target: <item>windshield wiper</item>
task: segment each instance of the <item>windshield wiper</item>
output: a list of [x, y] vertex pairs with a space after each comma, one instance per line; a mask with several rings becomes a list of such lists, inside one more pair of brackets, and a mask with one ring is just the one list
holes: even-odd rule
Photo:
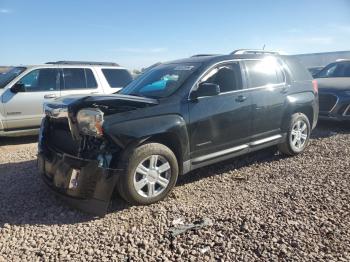
[[148, 98], [154, 99], [158, 99], [161, 97], [146, 95], [148, 96], [138, 93], [132, 93], [128, 94], [124, 94], [127, 95], [135, 96], [139, 97]]

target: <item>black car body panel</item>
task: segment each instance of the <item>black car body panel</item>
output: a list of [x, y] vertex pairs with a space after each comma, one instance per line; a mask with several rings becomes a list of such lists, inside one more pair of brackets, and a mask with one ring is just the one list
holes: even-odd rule
[[[172, 114], [163, 115], [152, 117], [140, 118], [123, 122], [106, 124], [104, 130], [111, 138], [116, 143], [124, 148], [131, 145], [133, 146], [150, 138], [156, 136], [168, 136], [178, 140], [176, 142], [179, 147], [179, 151], [184, 160], [188, 160], [190, 151], [189, 144], [189, 140], [186, 122], [180, 115]], [[142, 126], [142, 129], [138, 128]]]
[[66, 106], [73, 115], [76, 115], [77, 111], [81, 108], [86, 107], [98, 108], [102, 110], [106, 115], [111, 114], [120, 113], [146, 107], [146, 106], [155, 105], [159, 103], [156, 99], [114, 94], [116, 95], [99, 95], [91, 96], [75, 95], [59, 98], [54, 101], [47, 104], [49, 107], [54, 108], [58, 106]]
[[[106, 96], [70, 97], [60, 99], [46, 105], [46, 115], [41, 128], [39, 143], [39, 167], [48, 185], [75, 202], [93, 200], [93, 208], [87, 209], [85, 204], [79, 207], [83, 210], [100, 214], [104, 212], [120, 176], [124, 175], [115, 163], [122, 160], [125, 153], [150, 140], [163, 143], [173, 151], [178, 160], [180, 173], [185, 174], [194, 169], [229, 158], [281, 143], [286, 139], [288, 121], [293, 113], [302, 112], [308, 116], [312, 129], [316, 126], [318, 115], [318, 97], [313, 88], [311, 75], [304, 68], [300, 77], [296, 76], [298, 69], [292, 68], [299, 65], [287, 57], [277, 56], [284, 67], [282, 83], [251, 88], [245, 60], [261, 60], [267, 57], [263, 55], [221, 55], [215, 56], [195, 57], [171, 62], [157, 66], [135, 80], [131, 85], [137, 85], [137, 81], [142, 82], [146, 74], [157, 73], [157, 68], [165, 70], [174, 63], [176, 70], [193, 70], [192, 74], [184, 74], [184, 80], [172, 94], [166, 97], [148, 98], [124, 94], [129, 88], [123, 89], [120, 94]], [[235, 82], [236, 90], [222, 92], [217, 95], [192, 98], [191, 93], [199, 89], [199, 82], [219, 67], [226, 71], [226, 66], [240, 73], [241, 80]], [[77, 113], [83, 108], [94, 108], [104, 112], [103, 137], [93, 137], [82, 134], [77, 119]], [[68, 187], [76, 168], [81, 180], [74, 189]], [[87, 188], [91, 188], [88, 195], [83, 194]], [[102, 201], [101, 208], [95, 206]], [[171, 85], [173, 80], [167, 80]], [[176, 79], [170, 74], [169, 78]], [[225, 86], [226, 79], [221, 86]], [[80, 167], [77, 163], [84, 164]]]
[[[319, 115], [319, 105], [318, 96], [315, 100], [315, 96], [312, 92], [308, 91], [310, 92], [302, 92], [288, 95], [286, 101], [286, 105], [284, 111], [284, 115], [283, 119], [286, 120], [287, 116], [290, 116], [297, 109], [302, 109], [303, 112], [306, 112], [309, 118], [312, 128], [313, 130], [316, 126]], [[284, 123], [282, 126], [285, 127]]]

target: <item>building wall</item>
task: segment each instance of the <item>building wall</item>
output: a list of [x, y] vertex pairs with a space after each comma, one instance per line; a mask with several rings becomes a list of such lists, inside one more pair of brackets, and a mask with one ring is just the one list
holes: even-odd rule
[[339, 51], [337, 52], [314, 53], [306, 54], [292, 55], [297, 58], [298, 58], [300, 62], [304, 64], [307, 68], [325, 66], [332, 62], [333, 62], [339, 59], [350, 59], [350, 51]]

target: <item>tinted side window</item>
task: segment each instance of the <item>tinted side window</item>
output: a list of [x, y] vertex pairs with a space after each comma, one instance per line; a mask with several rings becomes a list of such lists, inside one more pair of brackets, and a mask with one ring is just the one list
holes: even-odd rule
[[264, 59], [260, 60], [249, 60], [245, 61], [246, 68], [247, 72], [249, 87], [251, 88], [263, 86], [273, 84], [279, 84], [284, 82], [284, 76], [277, 61], [273, 59]]
[[40, 69], [34, 70], [29, 73], [22, 78], [20, 79], [18, 83], [20, 83], [24, 85], [24, 91], [27, 92], [37, 92], [50, 91], [54, 91], [58, 89], [58, 69], [47, 68], [45, 69]]
[[63, 89], [68, 90], [77, 89], [96, 88], [97, 84], [93, 74], [91, 70], [90, 69], [76, 68], [66, 68], [64, 69], [63, 70], [63, 74], [64, 82]]
[[299, 81], [312, 80], [312, 76], [311, 75], [308, 71], [297, 59], [289, 57], [288, 59], [284, 59], [284, 61], [288, 67], [292, 75], [294, 81]]
[[132, 81], [132, 77], [130, 73], [126, 70], [120, 69], [102, 69], [102, 71], [110, 87], [115, 87], [115, 88], [119, 87], [123, 87], [130, 83]]
[[211, 83], [213, 83], [219, 85], [221, 93], [233, 91], [242, 89], [242, 80], [241, 71], [240, 67], [238, 63], [231, 63], [229, 64], [221, 65], [214, 69], [202, 79], [202, 82]]

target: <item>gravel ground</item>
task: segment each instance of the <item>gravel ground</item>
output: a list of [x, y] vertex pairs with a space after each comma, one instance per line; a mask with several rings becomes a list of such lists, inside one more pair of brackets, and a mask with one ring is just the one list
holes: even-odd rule
[[[35, 138], [0, 139], [0, 261], [95, 260], [136, 261], [187, 260], [194, 261], [233, 260], [252, 261], [256, 260], [335, 261], [350, 261], [350, 177], [350, 125], [324, 123], [315, 130], [309, 147], [303, 155], [291, 158], [286, 158], [267, 150], [237, 159], [228, 161], [195, 171], [179, 180], [178, 185], [170, 196], [165, 201], [146, 207], [129, 206], [120, 199], [116, 199], [109, 214], [102, 218], [94, 218], [70, 208], [47, 189], [37, 175], [35, 164], [36, 147]], [[214, 224], [173, 237], [168, 233], [173, 222], [182, 220], [187, 224], [204, 218], [210, 218]]]

